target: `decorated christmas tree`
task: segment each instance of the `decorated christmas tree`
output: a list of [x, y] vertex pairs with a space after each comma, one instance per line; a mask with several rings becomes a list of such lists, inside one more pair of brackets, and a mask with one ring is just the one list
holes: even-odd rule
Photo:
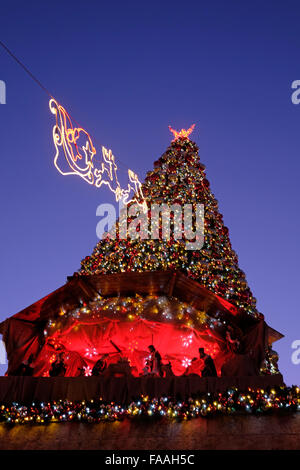
[[248, 285], [244, 272], [239, 268], [237, 256], [231, 245], [228, 228], [224, 224], [222, 215], [218, 209], [218, 202], [210, 189], [210, 185], [205, 172], [205, 167], [200, 161], [197, 145], [189, 139], [189, 131], [174, 132], [175, 137], [166, 151], [154, 164], [154, 169], [147, 174], [143, 187], [143, 193], [150, 211], [150, 204], [190, 204], [194, 206], [200, 203], [204, 205], [204, 244], [201, 250], [186, 250], [185, 239], [178, 240], [171, 236], [169, 240], [160, 239], [156, 240], [151, 239], [113, 238], [108, 237], [98, 242], [91, 256], [87, 256], [82, 262], [80, 275], [103, 274], [133, 271], [179, 270], [211, 291], [253, 317], [259, 318], [261, 316], [256, 308], [256, 301]]
[[[119, 218], [97, 244], [92, 254], [83, 260], [81, 269], [67, 280], [66, 284], [0, 324], [9, 361], [7, 376], [30, 375], [41, 378], [64, 377], [64, 390], [56, 390], [55, 380], [49, 382], [49, 390], [40, 392], [40, 399], [51, 396], [76, 400], [101, 398], [99, 406], [104, 411], [105, 403], [110, 403], [105, 412], [106, 417], [113, 415], [117, 419], [115, 402], [123, 404], [142, 396], [134, 407], [119, 413], [148, 413], [148, 399], [156, 400], [158, 412], [175, 416], [172, 402], [163, 408], [157, 397], [190, 399], [192, 395], [203, 396], [204, 389], [217, 394], [232, 386], [261, 391], [245, 406], [256, 409], [264, 388], [284, 385], [277, 366], [278, 356], [270, 347], [283, 336], [267, 325], [262, 314], [257, 311], [256, 303], [230, 243], [229, 234], [205, 174], [205, 166], [200, 162], [197, 145], [188, 138], [194, 126], [188, 130], [174, 131], [174, 138], [167, 150], [154, 164], [154, 169], [148, 173], [138, 194], [121, 210]], [[215, 412], [226, 409], [235, 392], [237, 405], [246, 402], [237, 391], [231, 390], [225, 400], [220, 394], [209, 408]], [[165, 231], [163, 213], [153, 219], [153, 207], [169, 207], [169, 231]], [[54, 142], [62, 146], [66, 141], [56, 137], [77, 132], [73, 128], [60, 130], [57, 124], [54, 128]], [[193, 208], [186, 232], [185, 207]], [[95, 170], [91, 158], [87, 174], [90, 182]], [[197, 231], [198, 215], [203, 214], [201, 237]], [[5, 396], [15, 382], [8, 380], [2, 392]], [[275, 391], [271, 391], [270, 399], [274, 408], [278, 405]], [[35, 389], [29, 380], [27, 394], [31, 397]], [[16, 401], [23, 392], [21, 386], [14, 390]], [[199, 409], [194, 415], [207, 413], [205, 396], [203, 409]], [[70, 164], [81, 157], [77, 147]], [[105, 162], [114, 165], [113, 156], [109, 157]], [[85, 382], [86, 376], [95, 376], [90, 382]], [[186, 412], [181, 410], [179, 414], [186, 417]]]

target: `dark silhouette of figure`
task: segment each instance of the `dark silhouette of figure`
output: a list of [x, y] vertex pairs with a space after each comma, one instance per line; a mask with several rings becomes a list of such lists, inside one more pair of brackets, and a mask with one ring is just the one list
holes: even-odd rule
[[22, 362], [13, 375], [22, 376], [32, 376], [33, 374], [34, 367], [33, 364], [33, 359], [34, 355], [32, 353], [28, 358], [28, 359]]
[[107, 356], [108, 355], [103, 355], [95, 364], [92, 370], [92, 376], [98, 376], [102, 374], [107, 368], [107, 363], [105, 359]]
[[173, 377], [174, 375], [174, 373], [172, 369], [172, 365], [170, 361], [166, 364], [162, 364], [161, 366], [163, 377], [169, 378], [167, 377]]
[[204, 366], [202, 370], [201, 375], [203, 377], [217, 377], [217, 373], [214, 362], [211, 356], [205, 353], [204, 348], [199, 348], [199, 355], [200, 359], [204, 362]]
[[63, 353], [61, 352], [58, 356], [56, 360], [52, 363], [49, 373], [50, 377], [54, 377], [65, 376], [66, 370], [66, 368], [63, 357]]
[[226, 333], [226, 340], [227, 350], [235, 354], [239, 353], [241, 348], [241, 344], [236, 335], [233, 328], [230, 326], [228, 326]]
[[150, 352], [150, 357], [149, 361], [150, 373], [153, 374], [158, 375], [161, 377], [163, 376], [162, 365], [162, 359], [160, 353], [155, 349], [154, 345], [149, 345], [148, 348]]

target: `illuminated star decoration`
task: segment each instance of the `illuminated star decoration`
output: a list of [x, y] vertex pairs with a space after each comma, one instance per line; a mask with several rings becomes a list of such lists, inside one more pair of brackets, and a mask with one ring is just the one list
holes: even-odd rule
[[85, 367], [84, 365], [84, 375], [87, 376], [92, 376], [92, 371], [91, 367], [87, 366]]
[[97, 348], [86, 348], [85, 356], [91, 358], [94, 356], [96, 356], [98, 353], [96, 349]]
[[182, 366], [187, 368], [188, 367], [191, 365], [192, 361], [192, 360], [186, 357], [182, 360]]
[[122, 188], [119, 182], [117, 174], [118, 167], [115, 162], [115, 158], [111, 150], [102, 146], [102, 155], [99, 162], [95, 162], [96, 149], [93, 144], [91, 137], [87, 131], [80, 127], [74, 127], [70, 116], [64, 108], [56, 100], [51, 99], [49, 103], [50, 111], [56, 116], [56, 122], [53, 128], [53, 139], [56, 150], [54, 160], [54, 164], [57, 170], [63, 175], [78, 175], [88, 183], [98, 188], [104, 184], [114, 193], [116, 201], [122, 201], [125, 206], [133, 201], [140, 205], [145, 212], [148, 208], [142, 192], [142, 185], [138, 177], [132, 170], [128, 169], [128, 181], [127, 188]]
[[183, 347], [188, 347], [192, 344], [193, 340], [193, 335], [191, 334], [187, 336], [181, 336], [182, 344], [183, 342]]
[[173, 142], [181, 138], [189, 139], [189, 136], [193, 131], [195, 127], [195, 124], [193, 124], [188, 130], [182, 129], [179, 131], [174, 130], [171, 126], [168, 126], [171, 133], [172, 132], [174, 136]]

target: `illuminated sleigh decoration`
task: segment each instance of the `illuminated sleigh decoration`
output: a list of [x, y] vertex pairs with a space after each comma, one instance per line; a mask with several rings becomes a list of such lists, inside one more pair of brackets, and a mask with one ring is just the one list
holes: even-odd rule
[[80, 127], [74, 127], [71, 118], [67, 112], [55, 99], [51, 99], [49, 103], [50, 110], [56, 116], [56, 123], [53, 128], [53, 139], [56, 151], [54, 159], [54, 164], [58, 171], [63, 175], [78, 175], [89, 184], [99, 188], [104, 184], [114, 193], [116, 202], [120, 201], [125, 205], [131, 202], [137, 202], [145, 211], [147, 207], [142, 190], [142, 185], [137, 176], [132, 170], [128, 169], [128, 174], [129, 182], [126, 189], [122, 188], [119, 182], [117, 174], [118, 168], [115, 162], [115, 158], [111, 150], [102, 146], [102, 157], [100, 162], [95, 162], [94, 158], [97, 152], [93, 144], [91, 137], [87, 131]]

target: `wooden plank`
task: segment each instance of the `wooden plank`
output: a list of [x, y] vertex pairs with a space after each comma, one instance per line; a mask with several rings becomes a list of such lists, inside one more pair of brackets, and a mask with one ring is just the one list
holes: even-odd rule
[[127, 296], [138, 294], [143, 295], [159, 295], [174, 296], [179, 300], [183, 301], [200, 310], [204, 310], [208, 315], [212, 315], [219, 310], [235, 318], [230, 311], [218, 301], [218, 296], [180, 272], [168, 271], [150, 271], [148, 272], [135, 272], [69, 277], [66, 284], [34, 304], [20, 312], [15, 316], [25, 319], [45, 319], [53, 317], [59, 312], [62, 307], [68, 310], [77, 306], [80, 299], [87, 300], [93, 299], [96, 293], [106, 297], [122, 295]]
[[168, 295], [170, 298], [173, 294], [173, 292], [176, 280], [177, 275], [175, 271], [172, 275], [169, 285], [168, 294]]

